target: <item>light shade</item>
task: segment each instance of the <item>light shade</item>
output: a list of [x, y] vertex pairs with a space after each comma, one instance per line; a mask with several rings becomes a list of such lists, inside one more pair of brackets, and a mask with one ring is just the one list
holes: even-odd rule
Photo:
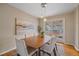
[[46, 20], [48, 19], [44, 18], [44, 22], [48, 21]]
[[43, 16], [39, 17], [42, 18], [43, 18]]

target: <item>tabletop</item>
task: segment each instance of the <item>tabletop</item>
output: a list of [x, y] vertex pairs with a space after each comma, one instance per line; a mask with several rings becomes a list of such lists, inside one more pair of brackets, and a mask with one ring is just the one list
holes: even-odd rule
[[27, 45], [34, 48], [38, 48], [42, 46], [50, 40], [50, 37], [46, 36], [43, 38], [40, 36], [37, 36], [33, 37], [25, 38], [25, 41]]

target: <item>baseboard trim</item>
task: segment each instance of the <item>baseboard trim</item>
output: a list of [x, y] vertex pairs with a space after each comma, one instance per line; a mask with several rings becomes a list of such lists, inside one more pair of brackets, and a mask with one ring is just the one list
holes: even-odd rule
[[[79, 49], [75, 46], [73, 44], [69, 44], [67, 45], [72, 45], [75, 49], [75, 50], [79, 51]], [[64, 44], [65, 44], [65, 43], [64, 42]]]
[[63, 43], [61, 44], [65, 44], [70, 45], [74, 47], [76, 51], [79, 51], [79, 49], [75, 46], [73, 44]]
[[66, 43], [62, 42], [58, 42], [64, 44], [73, 46], [73, 44]]
[[78, 52], [79, 50], [75, 45], [74, 47]]
[[17, 48], [13, 48], [8, 50], [7, 50], [1, 53], [0, 52], [0, 56], [13, 50]]

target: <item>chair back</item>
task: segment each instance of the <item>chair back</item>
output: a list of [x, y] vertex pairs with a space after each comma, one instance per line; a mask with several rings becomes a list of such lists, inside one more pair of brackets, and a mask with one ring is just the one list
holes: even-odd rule
[[62, 44], [57, 44], [59, 43], [55, 44], [55, 49], [57, 56], [64, 56], [65, 55], [64, 48]]
[[21, 56], [27, 56], [28, 54], [27, 47], [24, 40], [22, 39], [16, 39], [16, 47], [17, 53]]

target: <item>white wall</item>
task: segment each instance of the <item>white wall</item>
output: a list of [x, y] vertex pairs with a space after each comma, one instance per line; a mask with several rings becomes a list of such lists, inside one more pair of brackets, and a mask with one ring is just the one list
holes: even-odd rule
[[[34, 17], [28, 14], [17, 9], [12, 7], [7, 4], [0, 4], [0, 53], [2, 53], [8, 50], [12, 49], [16, 47], [15, 42], [15, 37], [14, 39], [15, 31], [15, 16], [18, 20], [21, 19], [28, 21], [26, 22], [31, 22], [34, 26], [34, 30], [36, 34], [37, 32], [38, 21], [37, 18]], [[32, 32], [31, 31], [31, 33], [32, 33]]]

